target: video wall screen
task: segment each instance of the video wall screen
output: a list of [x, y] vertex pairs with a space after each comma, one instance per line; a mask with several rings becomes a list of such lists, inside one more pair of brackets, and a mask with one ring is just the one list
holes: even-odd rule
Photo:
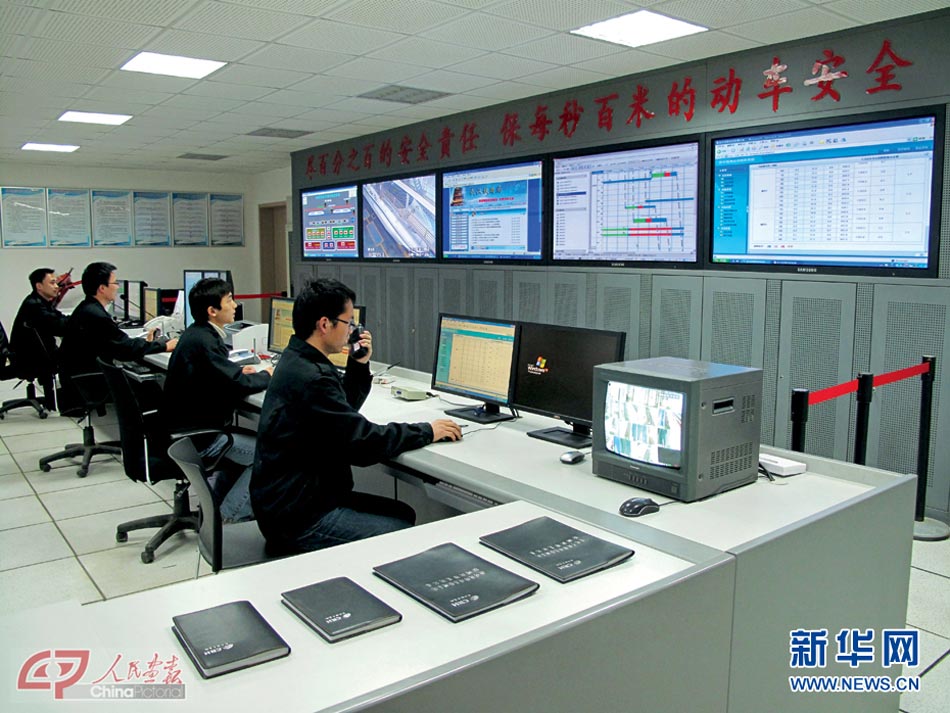
[[938, 116], [932, 115], [712, 139], [712, 219], [710, 260], [714, 265], [775, 266], [804, 271], [870, 271], [935, 272], [935, 138]]
[[463, 259], [489, 261], [513, 260], [538, 261], [542, 260], [543, 213], [542, 164], [540, 160], [534, 162], [447, 172], [443, 176], [441, 215], [443, 224], [442, 241], [442, 257], [448, 260]]
[[370, 259], [434, 259], [436, 255], [436, 174], [418, 176], [362, 184], [362, 257]]
[[359, 258], [358, 243], [359, 238], [357, 196], [357, 185], [349, 185], [336, 188], [305, 190], [300, 193], [303, 248], [303, 259]]
[[684, 143], [554, 159], [553, 244], [553, 260], [624, 262], [697, 262], [697, 215], [699, 180], [699, 142]]

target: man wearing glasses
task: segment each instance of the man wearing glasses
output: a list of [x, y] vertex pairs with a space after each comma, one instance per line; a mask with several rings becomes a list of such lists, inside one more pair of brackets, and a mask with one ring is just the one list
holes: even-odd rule
[[351, 465], [368, 466], [439, 440], [460, 440], [460, 426], [451, 420], [440, 419], [427, 423], [390, 423], [382, 426], [369, 421], [357, 411], [370, 392], [372, 379], [369, 368], [373, 337], [367, 330], [360, 333], [360, 357], [350, 356], [342, 378], [327, 357], [343, 350], [354, 327], [353, 312], [354, 292], [337, 280], [317, 278], [296, 297], [293, 310], [293, 335], [270, 382], [262, 408], [251, 488], [253, 510], [270, 552], [275, 554], [315, 550], [408, 527], [414, 523], [415, 513], [403, 503], [354, 491]]

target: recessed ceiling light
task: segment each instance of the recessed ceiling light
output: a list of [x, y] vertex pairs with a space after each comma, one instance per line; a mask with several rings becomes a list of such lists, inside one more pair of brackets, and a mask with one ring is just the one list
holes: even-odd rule
[[146, 52], [140, 52], [120, 68], [123, 70], [186, 78], [200, 79], [205, 77], [225, 65], [225, 62]]
[[54, 144], [34, 143], [30, 142], [25, 144], [21, 148], [21, 150], [48, 151], [51, 152], [73, 152], [81, 148], [77, 145], [64, 145]]
[[121, 125], [133, 117], [128, 115], [75, 111], [65, 111], [58, 119], [58, 121], [110, 125]]
[[692, 34], [707, 31], [708, 28], [696, 25], [645, 10], [641, 10], [573, 30], [570, 33], [602, 40], [631, 47], [638, 47]]

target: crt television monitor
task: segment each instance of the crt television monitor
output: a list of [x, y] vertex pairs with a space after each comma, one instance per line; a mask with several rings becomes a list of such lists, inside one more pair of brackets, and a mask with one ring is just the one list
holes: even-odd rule
[[441, 210], [442, 228], [442, 258], [448, 260], [474, 260], [489, 262], [512, 260], [534, 262], [542, 260], [543, 208], [542, 177], [542, 161], [468, 169], [443, 173]]
[[190, 310], [189, 295], [191, 290], [198, 281], [205, 278], [217, 278], [225, 280], [231, 287], [232, 295], [234, 292], [234, 285], [232, 276], [230, 270], [220, 270], [186, 269], [183, 274], [184, 302], [184, 324], [186, 328], [192, 324], [194, 320]]
[[553, 162], [553, 260], [558, 261], [577, 261], [602, 263], [620, 266], [630, 263], [697, 263], [699, 143], [692, 142], [555, 158]]
[[338, 187], [302, 190], [300, 194], [302, 256], [304, 260], [329, 260], [347, 258], [359, 258], [358, 247], [359, 233], [357, 191], [357, 185], [347, 185]]
[[361, 188], [362, 204], [362, 257], [369, 259], [434, 259], [436, 255], [436, 174], [427, 174], [363, 184]]
[[[329, 355], [329, 359], [333, 365], [340, 369], [345, 369], [347, 363], [349, 352], [349, 345], [346, 345], [343, 351]], [[353, 321], [358, 324], [365, 326], [366, 310], [364, 306], [354, 305], [353, 310]]]
[[669, 357], [645, 359], [600, 365], [594, 368], [592, 456], [594, 474], [688, 502], [753, 482], [757, 477], [761, 419], [762, 371], [758, 369]]
[[499, 405], [509, 404], [512, 366], [518, 328], [516, 322], [444, 314], [440, 314], [432, 380], [432, 389], [483, 401], [483, 405], [446, 410], [446, 414], [481, 423], [509, 420], [514, 417], [500, 412]]
[[936, 277], [936, 236], [938, 232], [943, 135], [943, 110], [899, 118], [857, 121], [853, 117], [833, 124], [779, 131], [722, 135], [712, 138], [712, 219], [710, 260], [713, 267], [817, 273], [836, 273]]
[[286, 348], [293, 333], [293, 326], [292, 317], [294, 300], [289, 298], [271, 298], [267, 351], [273, 353], [281, 353]]
[[622, 332], [576, 328], [566, 326], [521, 322], [513, 378], [511, 403], [518, 409], [557, 418], [572, 426], [570, 430], [556, 427], [529, 431], [529, 436], [575, 448], [591, 446], [590, 429], [592, 418], [593, 386], [593, 373], [595, 365], [623, 360], [626, 334]]

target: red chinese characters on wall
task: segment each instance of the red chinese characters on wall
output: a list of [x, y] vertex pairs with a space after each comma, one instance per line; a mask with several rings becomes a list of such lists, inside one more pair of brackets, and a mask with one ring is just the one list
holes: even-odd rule
[[719, 77], [714, 80], [714, 87], [710, 93], [714, 95], [709, 105], [720, 113], [727, 109], [729, 110], [730, 114], [734, 114], [738, 106], [742, 84], [742, 80], [736, 76], [734, 68], [730, 67], [728, 75]]
[[407, 165], [410, 163], [409, 156], [413, 148], [413, 141], [408, 135], [404, 135], [400, 143], [400, 147], [397, 153], [401, 163]]
[[777, 113], [779, 106], [779, 99], [782, 93], [790, 93], [793, 91], [791, 87], [787, 86], [787, 78], [781, 75], [788, 69], [787, 65], [781, 63], [778, 57], [774, 57], [772, 63], [771, 67], [763, 71], [765, 78], [763, 87], [767, 90], [757, 95], [760, 99], [772, 98], [772, 111]]
[[463, 154], [477, 149], [477, 145], [476, 142], [480, 136], [476, 131], [476, 123], [465, 123], [462, 132], [460, 136], [461, 148]]
[[448, 126], [442, 128], [439, 139], [440, 147], [440, 158], [447, 158], [451, 156], [451, 145], [454, 134]]
[[392, 144], [390, 139], [386, 139], [380, 144], [379, 157], [379, 163], [388, 167], [391, 165], [392, 157]]
[[682, 89], [679, 88], [678, 82], [674, 81], [670, 92], [668, 96], [668, 109], [670, 117], [679, 116], [682, 109], [682, 115], [688, 123], [693, 118], [695, 107], [695, 90], [692, 86], [691, 81], [691, 77], [684, 77]]
[[568, 138], [573, 137], [581, 118], [581, 116], [584, 111], [584, 107], [578, 103], [576, 99], [571, 99], [566, 101], [562, 112], [559, 116], [560, 120], [559, 130]]
[[506, 146], [513, 146], [516, 142], [521, 140], [521, 136], [518, 132], [521, 127], [517, 111], [510, 113], [506, 113], [503, 120], [501, 130], [502, 144]]
[[612, 93], [608, 95], [596, 98], [594, 102], [598, 104], [598, 128], [605, 129], [609, 132], [613, 127], [613, 109], [610, 105], [611, 102], [619, 99], [619, 93]]
[[428, 161], [429, 157], [428, 151], [431, 146], [432, 145], [425, 132], [423, 132], [417, 144], [417, 162]]
[[834, 81], [847, 78], [849, 76], [847, 71], [837, 69], [845, 62], [843, 57], [837, 55], [830, 49], [824, 49], [823, 58], [815, 61], [811, 70], [812, 78], [804, 80], [804, 86], [818, 85], [820, 92], [811, 97], [811, 101], [818, 101], [828, 96], [835, 101], [840, 101], [841, 95], [833, 86]]
[[549, 119], [547, 115], [548, 105], [537, 105], [535, 112], [534, 122], [529, 125], [530, 133], [542, 142], [550, 132], [549, 126], [553, 123], [553, 120]]
[[893, 50], [889, 39], [885, 39], [875, 59], [865, 72], [869, 74], [877, 73], [877, 81], [876, 85], [866, 90], [867, 95], [872, 95], [882, 91], [898, 91], [902, 90], [902, 85], [893, 81], [896, 76], [894, 72], [896, 67], [909, 67], [914, 63], [897, 55]]
[[649, 90], [638, 83], [636, 90], [632, 96], [632, 101], [630, 105], [631, 113], [626, 122], [627, 125], [635, 120], [637, 129], [641, 127], [642, 120], [648, 120], [654, 117], [656, 113], [647, 110], [645, 106], [648, 99]]

